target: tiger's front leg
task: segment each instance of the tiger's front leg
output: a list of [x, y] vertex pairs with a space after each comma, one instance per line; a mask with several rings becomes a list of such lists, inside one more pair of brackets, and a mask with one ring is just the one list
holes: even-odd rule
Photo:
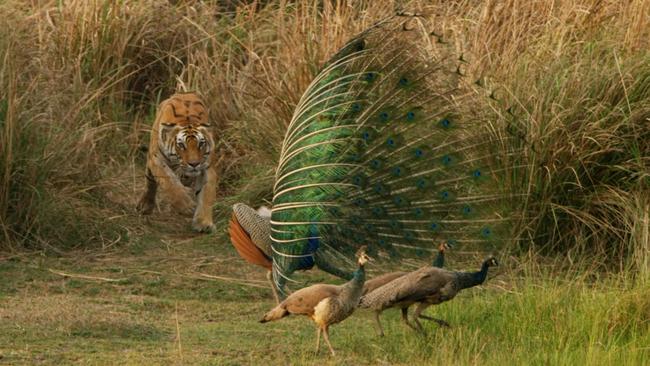
[[213, 212], [212, 208], [216, 200], [216, 171], [210, 166], [199, 179], [203, 181], [200, 187], [200, 191], [198, 194], [198, 202], [193, 219], [192, 226], [195, 231], [202, 232], [212, 232], [215, 228], [213, 221]]
[[152, 213], [155, 207], [155, 202], [157, 187], [157, 183], [152, 174], [151, 170], [148, 167], [145, 174], [146, 182], [146, 187], [137, 205], [137, 210], [144, 215], [148, 215]]
[[183, 186], [178, 176], [165, 164], [159, 161], [159, 159], [153, 159], [151, 164], [149, 164], [149, 168], [157, 184], [168, 199], [174, 209], [180, 213], [190, 215], [194, 210], [194, 201], [187, 188]]

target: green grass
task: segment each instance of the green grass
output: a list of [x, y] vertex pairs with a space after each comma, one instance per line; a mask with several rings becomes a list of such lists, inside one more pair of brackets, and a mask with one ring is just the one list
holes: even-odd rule
[[[580, 0], [479, 2], [475, 1], [339, 2], [318, 1], [270, 2], [267, 6], [229, 6], [226, 13], [217, 1], [37, 1], [8, 0], [0, 2], [0, 151], [0, 364], [409, 364], [648, 364], [649, 355], [650, 287], [650, 130], [649, 3], [643, 0], [586, 2]], [[399, 4], [433, 18], [436, 32], [453, 35], [472, 66], [499, 85], [496, 94], [512, 102], [520, 119], [516, 131], [529, 143], [519, 159], [533, 168], [525, 188], [528, 204], [521, 214], [521, 245], [495, 249], [512, 256], [485, 287], [468, 291], [449, 303], [428, 311], [453, 323], [450, 330], [428, 325], [427, 336], [418, 336], [400, 324], [395, 311], [385, 313], [386, 338], [376, 338], [370, 316], [361, 312], [331, 330], [338, 356], [314, 355], [314, 328], [308, 319], [289, 319], [263, 325], [256, 322], [272, 305], [263, 272], [244, 264], [224, 239], [230, 204], [239, 201], [257, 205], [270, 197], [279, 148], [294, 107], [321, 65], [350, 37], [393, 12]], [[156, 105], [175, 90], [196, 89], [204, 95], [216, 127], [221, 162], [216, 219], [220, 232], [214, 236], [189, 235], [190, 222], [161, 205], [162, 212], [143, 219], [133, 211], [144, 184], [144, 148]], [[475, 262], [451, 259], [450, 268], [474, 268]], [[314, 271], [313, 281], [332, 281], [330, 277]], [[517, 193], [520, 183], [506, 182]]]
[[[650, 354], [650, 287], [607, 275], [597, 278], [549, 268], [539, 271], [537, 265], [508, 262], [491, 275], [485, 286], [465, 291], [452, 301], [430, 309], [426, 312], [452, 323], [450, 330], [425, 322], [426, 333], [421, 336], [401, 324], [397, 310], [388, 310], [382, 318], [387, 337], [377, 337], [370, 312], [359, 311], [346, 321], [332, 328], [332, 342], [338, 354], [332, 358], [324, 348], [319, 355], [314, 354], [316, 328], [308, 318], [292, 317], [266, 324], [256, 322], [273, 304], [261, 270], [245, 264], [228, 244], [209, 236], [142, 241], [136, 254], [128, 247], [112, 252], [87, 252], [56, 258], [29, 255], [0, 260], [0, 330], [0, 363], [15, 364], [212, 364], [216, 365], [263, 364], [389, 364], [414, 365], [437, 364], [598, 364], [645, 364]], [[475, 263], [458, 263], [451, 252], [449, 266], [461, 268], [476, 267]], [[312, 279], [337, 281], [314, 272]], [[203, 275], [225, 277], [220, 279]]]

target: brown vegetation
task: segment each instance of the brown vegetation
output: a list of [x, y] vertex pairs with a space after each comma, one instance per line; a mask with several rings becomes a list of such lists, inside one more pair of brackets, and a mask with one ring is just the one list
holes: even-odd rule
[[650, 272], [650, 53], [650, 3], [646, 1], [468, 1], [451, 2], [302, 1], [254, 2], [227, 7], [216, 1], [33, 1], [7, 0], [0, 7], [0, 249], [43, 248], [51, 250], [128, 241], [137, 193], [141, 190], [144, 155], [142, 151], [155, 105], [176, 90], [200, 90], [207, 100], [218, 129], [223, 156], [221, 190], [222, 203], [216, 208], [224, 231], [228, 205], [236, 199], [258, 200], [269, 196], [279, 144], [300, 95], [326, 59], [352, 35], [400, 7], [420, 12], [431, 19], [437, 33], [458, 43], [477, 72], [488, 75], [502, 86], [495, 91], [516, 104], [516, 114], [524, 120], [520, 132], [531, 145], [522, 160], [535, 167], [526, 189], [529, 199], [519, 248], [553, 250], [570, 255], [593, 253], [600, 263]]

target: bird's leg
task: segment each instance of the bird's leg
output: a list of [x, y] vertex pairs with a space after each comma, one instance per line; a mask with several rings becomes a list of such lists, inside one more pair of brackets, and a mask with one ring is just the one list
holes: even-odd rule
[[425, 310], [428, 306], [428, 304], [423, 303], [419, 303], [416, 308], [413, 315], [413, 319], [419, 331], [424, 332], [424, 331], [422, 324], [418, 321], [421, 316], [421, 312]]
[[267, 280], [268, 280], [271, 287], [274, 298], [276, 302], [276, 304], [279, 304], [280, 302], [276, 287], [272, 277], [272, 273], [271, 271], [267, 271]]
[[335, 352], [329, 340], [328, 327], [324, 327], [323, 332], [324, 338], [331, 352], [332, 356], [335, 356]]
[[404, 307], [406, 308], [401, 308], [402, 320], [406, 325], [412, 329], [416, 330], [416, 328], [409, 322], [408, 317], [408, 307]]
[[439, 326], [448, 327], [450, 327], [450, 324], [444, 320], [435, 318], [421, 314], [420, 316], [419, 314], [419, 318], [427, 320], [436, 322]]
[[380, 322], [380, 311], [377, 311], [373, 314], [375, 315], [375, 319], [379, 332], [379, 336], [384, 336], [384, 332], [382, 326]]
[[[443, 320], [431, 317], [421, 314], [429, 305], [424, 303], [419, 303], [415, 311], [414, 316], [416, 320], [420, 318], [436, 322], [439, 326], [450, 327], [449, 323]], [[417, 323], [419, 324], [419, 320]]]
[[319, 353], [320, 343], [321, 328], [319, 326], [317, 329], [317, 337], [316, 344], [317, 342], [316, 349], [316, 354], [318, 354]]

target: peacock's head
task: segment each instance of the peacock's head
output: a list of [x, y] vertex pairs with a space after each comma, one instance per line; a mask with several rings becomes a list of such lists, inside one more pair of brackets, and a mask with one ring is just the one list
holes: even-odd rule
[[359, 266], [363, 267], [366, 263], [372, 260], [372, 258], [366, 254], [367, 246], [365, 245], [361, 247], [360, 247], [356, 254], [358, 261]]
[[484, 261], [484, 264], [488, 267], [498, 266], [499, 264], [498, 260], [493, 256], [492, 256], [488, 258]]

